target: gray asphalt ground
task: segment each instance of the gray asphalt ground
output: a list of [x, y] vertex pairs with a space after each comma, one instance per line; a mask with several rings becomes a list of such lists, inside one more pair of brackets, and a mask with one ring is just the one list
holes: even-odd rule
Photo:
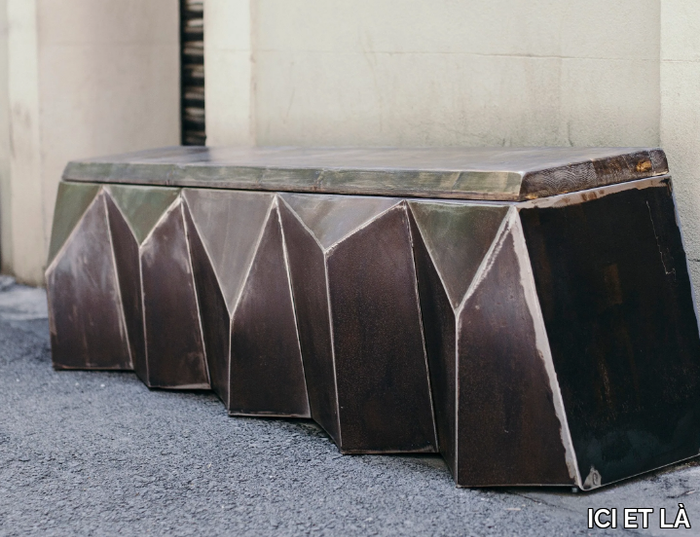
[[[55, 372], [51, 366], [44, 290], [13, 285], [11, 280], [0, 277], [0, 536], [141, 535], [475, 535], [611, 535], [622, 533], [649, 535], [700, 535], [700, 462], [683, 464], [595, 492], [574, 494], [570, 490], [506, 489], [458, 490], [438, 456], [341, 456], [325, 434], [309, 421], [229, 418], [217, 398], [209, 393], [150, 391], [131, 373]], [[603, 530], [586, 528], [588, 507], [654, 507], [649, 530]], [[685, 505], [693, 529], [659, 530], [658, 511], [663, 506], [675, 515], [679, 501]]]

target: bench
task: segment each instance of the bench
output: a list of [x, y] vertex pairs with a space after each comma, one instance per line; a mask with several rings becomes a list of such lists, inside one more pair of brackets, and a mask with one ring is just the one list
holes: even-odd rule
[[573, 486], [587, 490], [697, 455], [700, 448], [700, 337], [666, 158], [661, 149], [615, 148], [508, 148], [343, 149], [175, 147], [69, 163], [59, 186], [46, 276], [54, 368], [132, 370], [149, 388], [214, 390], [231, 415], [313, 418], [344, 453], [442, 453], [458, 486], [533, 485]]

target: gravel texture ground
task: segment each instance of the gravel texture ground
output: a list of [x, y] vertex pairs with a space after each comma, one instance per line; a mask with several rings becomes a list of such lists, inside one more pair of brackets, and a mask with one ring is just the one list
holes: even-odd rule
[[[53, 371], [51, 364], [44, 290], [15, 285], [10, 278], [0, 277], [0, 536], [143, 535], [468, 535], [613, 535], [627, 530], [587, 529], [588, 507], [653, 507], [649, 528], [630, 531], [645, 535], [700, 535], [700, 489], [700, 466], [694, 461], [588, 494], [560, 490], [516, 489], [456, 489], [442, 460], [436, 456], [342, 456], [319, 428], [309, 421], [229, 418], [217, 398], [209, 393], [150, 391], [131, 373]], [[658, 511], [663, 506], [674, 516], [679, 502], [684, 504], [693, 529], [673, 531], [659, 529]]]

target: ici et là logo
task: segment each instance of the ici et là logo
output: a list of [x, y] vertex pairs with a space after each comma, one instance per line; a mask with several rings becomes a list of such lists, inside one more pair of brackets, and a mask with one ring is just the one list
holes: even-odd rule
[[620, 514], [618, 508], [588, 508], [588, 529], [598, 528], [603, 529], [648, 529], [653, 525], [662, 529], [691, 529], [691, 523], [683, 503], [678, 503], [678, 510], [661, 508], [656, 513], [654, 508], [623, 508]]

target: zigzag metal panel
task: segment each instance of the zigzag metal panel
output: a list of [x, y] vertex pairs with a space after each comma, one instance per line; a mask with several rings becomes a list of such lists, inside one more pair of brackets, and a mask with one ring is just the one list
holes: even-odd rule
[[283, 193], [62, 182], [58, 197], [47, 280], [54, 366], [58, 369], [133, 369], [149, 387], [214, 389], [230, 414], [311, 418], [321, 425], [343, 453], [442, 453], [459, 486], [566, 485], [590, 489], [697, 455], [700, 445], [700, 338], [668, 175], [515, 203], [350, 195]]

